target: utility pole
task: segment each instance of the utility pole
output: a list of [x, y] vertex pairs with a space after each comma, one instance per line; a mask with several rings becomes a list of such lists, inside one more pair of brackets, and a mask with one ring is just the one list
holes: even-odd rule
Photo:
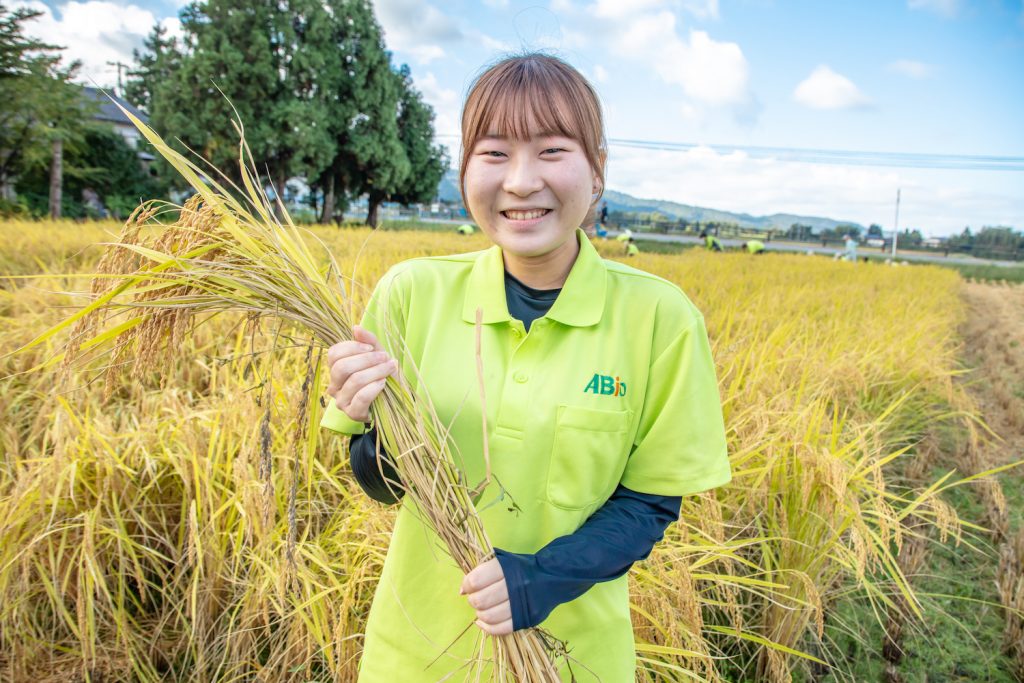
[[900, 198], [900, 189], [898, 188], [896, 197], [896, 201], [894, 225], [892, 248], [892, 252], [891, 256], [893, 260], [895, 260], [897, 247], [898, 227], [898, 222]]
[[129, 65], [121, 62], [119, 61], [107, 61], [106, 64], [108, 65], [117, 67], [117, 95], [123, 97], [122, 73], [122, 69], [127, 69]]

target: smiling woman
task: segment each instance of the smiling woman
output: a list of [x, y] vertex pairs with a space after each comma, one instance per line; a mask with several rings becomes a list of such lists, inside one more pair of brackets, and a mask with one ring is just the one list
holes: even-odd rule
[[[702, 314], [673, 283], [601, 257], [580, 228], [603, 191], [605, 152], [600, 104], [592, 88], [574, 68], [550, 56], [531, 54], [506, 59], [485, 71], [472, 86], [463, 113], [462, 190], [472, 217], [495, 245], [482, 252], [416, 259], [398, 264], [379, 281], [354, 340], [342, 340], [330, 350], [332, 397], [322, 426], [353, 436], [350, 452], [353, 471], [367, 494], [385, 503], [404, 498], [367, 624], [359, 681], [425, 683], [464, 675], [465, 668], [504, 681], [489, 665], [495, 642], [481, 639], [539, 625], [569, 648], [558, 673], [561, 680], [633, 681], [636, 661], [626, 574], [634, 562], [645, 558], [678, 516], [681, 497], [724, 485], [731, 477], [716, 377]], [[381, 453], [374, 429], [365, 428], [371, 403], [394, 371], [425, 387], [439, 420], [448, 425], [467, 481], [487, 483], [476, 508], [496, 554], [465, 574], [435, 550], [441, 543], [403, 492], [394, 464], [407, 454]], [[484, 372], [466, 362], [478, 353]]]

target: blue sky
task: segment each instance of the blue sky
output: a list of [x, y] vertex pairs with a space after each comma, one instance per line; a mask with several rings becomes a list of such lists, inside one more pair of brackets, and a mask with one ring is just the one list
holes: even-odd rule
[[[642, 196], [758, 214], [780, 212], [805, 213], [892, 227], [895, 191], [902, 188], [900, 224], [936, 236], [993, 223], [1024, 228], [1024, 171], [984, 171], [802, 163], [747, 151], [727, 152], [718, 145], [1024, 157], [1024, 3], [1020, 0], [906, 0], [847, 2], [744, 0], [553, 0], [544, 2], [437, 0], [375, 0], [375, 6], [396, 62], [408, 63], [421, 90], [437, 110], [439, 140], [450, 145], [456, 159], [459, 108], [468, 85], [481, 67], [509, 50], [546, 49], [570, 61], [594, 82], [605, 105], [608, 137], [700, 145], [687, 151], [648, 150], [611, 144], [608, 187]], [[31, 3], [48, 11], [34, 30], [84, 61], [83, 73], [106, 85], [115, 79], [105, 61], [130, 60], [131, 50], [158, 20], [174, 28], [179, 4], [162, 0]]]

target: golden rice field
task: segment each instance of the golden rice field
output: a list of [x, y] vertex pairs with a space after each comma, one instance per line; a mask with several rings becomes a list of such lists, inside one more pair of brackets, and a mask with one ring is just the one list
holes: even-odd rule
[[[304, 340], [273, 329], [252, 330], [243, 321], [219, 318], [199, 326], [182, 346], [159, 350], [158, 370], [106, 383], [93, 367], [60, 384], [52, 359], [61, 350], [59, 337], [0, 363], [0, 681], [354, 681], [367, 609], [386, 551], [394, 512], [364, 496], [349, 473], [345, 439], [325, 434], [313, 451], [294, 447], [289, 423], [304, 379]], [[681, 255], [640, 255], [629, 263], [678, 283], [705, 314], [716, 360], [734, 475], [730, 486], [686, 500], [680, 520], [649, 558], [630, 572], [640, 681], [728, 681], [853, 680], [854, 661], [836, 639], [846, 628], [839, 605], [857, 603], [897, 640], [897, 626], [928, 621], [931, 602], [914, 589], [924, 551], [939, 544], [973, 543], [987, 532], [961, 518], [949, 500], [959, 482], [977, 470], [935, 475], [938, 450], [951, 444], [969, 461], [980, 430], [973, 402], [957, 380], [962, 281], [955, 272], [934, 267], [897, 268], [792, 255], [705, 254], [694, 250]], [[120, 226], [0, 222], [0, 355], [12, 352], [73, 311], [102, 250], [94, 243], [115, 240]], [[387, 268], [404, 258], [485, 248], [485, 238], [442, 233], [316, 228], [341, 264], [366, 286], [360, 302]], [[985, 489], [995, 510], [1001, 503], [998, 485], [986, 480], [967, 486]], [[274, 344], [296, 346], [271, 365], [265, 352]], [[269, 449], [261, 447], [260, 424], [271, 413]], [[598, 244], [608, 258], [621, 258], [619, 242]], [[868, 644], [883, 658], [884, 642]]]

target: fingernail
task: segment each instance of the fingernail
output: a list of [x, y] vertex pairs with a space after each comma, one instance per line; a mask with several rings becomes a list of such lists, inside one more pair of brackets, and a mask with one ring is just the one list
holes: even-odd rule
[[461, 587], [460, 586], [459, 593], [460, 595], [464, 595], [464, 589]]
[[372, 351], [373, 347], [370, 345], [366, 344], [362, 344], [360, 348], [364, 351]]

